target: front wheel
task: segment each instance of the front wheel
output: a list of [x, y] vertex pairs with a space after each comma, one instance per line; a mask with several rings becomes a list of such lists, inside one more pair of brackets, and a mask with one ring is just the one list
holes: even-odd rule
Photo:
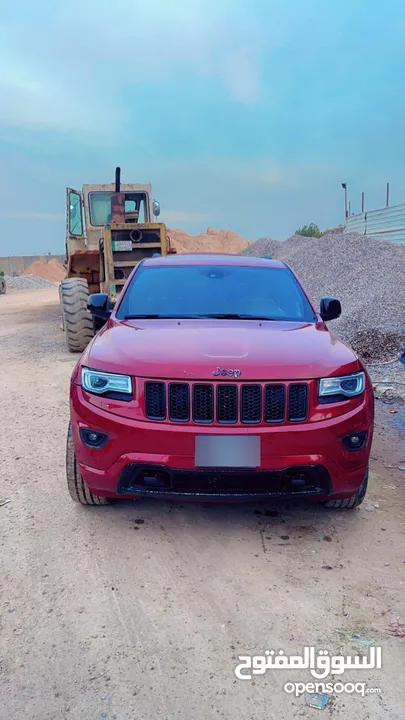
[[110, 503], [110, 499], [95, 495], [90, 491], [81, 475], [79, 465], [78, 465], [74, 449], [71, 427], [69, 423], [67, 439], [66, 454], [66, 475], [68, 491], [73, 501], [86, 505], [106, 505]]
[[358, 490], [352, 497], [344, 499], [338, 500], [333, 500], [323, 503], [325, 508], [342, 509], [352, 509], [359, 506], [363, 501], [367, 492], [369, 471], [367, 470], [362, 483]]

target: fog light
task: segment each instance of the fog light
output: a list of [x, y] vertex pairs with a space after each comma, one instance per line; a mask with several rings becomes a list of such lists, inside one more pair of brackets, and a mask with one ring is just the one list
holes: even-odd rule
[[104, 446], [108, 439], [108, 436], [102, 433], [95, 431], [87, 429], [82, 428], [80, 431], [81, 438], [83, 442], [87, 447], [94, 448], [98, 449]]
[[366, 442], [367, 436], [367, 432], [363, 431], [365, 432], [360, 432], [345, 436], [343, 439], [343, 443], [346, 448], [351, 451], [359, 450], [363, 448]]

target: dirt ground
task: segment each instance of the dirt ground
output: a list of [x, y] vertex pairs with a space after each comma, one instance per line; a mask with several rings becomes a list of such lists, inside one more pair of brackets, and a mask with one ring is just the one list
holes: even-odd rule
[[[395, 617], [405, 621], [405, 473], [398, 468], [405, 465], [405, 413], [403, 407], [378, 404], [370, 490], [363, 507], [353, 512], [331, 512], [315, 506], [224, 505], [180, 504], [154, 501], [120, 502], [108, 508], [85, 508], [72, 503], [65, 488], [64, 459], [70, 373], [77, 359], [67, 353], [59, 323], [57, 287], [38, 291], [12, 292], [0, 298], [1, 412], [3, 431], [0, 447], [0, 720], [65, 720], [212, 719], [275, 720], [329, 715], [347, 720], [383, 719], [398, 720], [405, 717], [405, 690], [402, 673], [405, 648], [405, 638], [391, 636], [386, 628]], [[295, 698], [283, 691], [284, 682], [313, 682], [308, 670], [270, 671], [249, 681], [237, 680], [234, 673], [238, 655], [256, 655], [272, 649], [295, 655], [311, 644], [334, 655], [368, 652], [367, 640], [383, 647], [383, 670], [346, 670], [344, 682], [366, 682], [372, 688], [380, 688], [382, 694], [336, 695], [324, 711], [307, 707], [304, 697]]]

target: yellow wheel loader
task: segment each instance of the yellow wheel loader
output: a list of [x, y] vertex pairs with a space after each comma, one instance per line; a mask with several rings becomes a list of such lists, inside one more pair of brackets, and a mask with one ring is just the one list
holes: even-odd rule
[[84, 185], [81, 192], [67, 187], [66, 261], [67, 277], [62, 282], [59, 289], [62, 315], [62, 323], [69, 352], [82, 352], [99, 328], [87, 310], [88, 294], [100, 292], [108, 293], [114, 303], [131, 272], [141, 259], [157, 254], [165, 255], [176, 252], [170, 245], [164, 224], [152, 221], [160, 214], [160, 204], [153, 200], [151, 184], [121, 184], [121, 169], [116, 167], [115, 184], [95, 185]]

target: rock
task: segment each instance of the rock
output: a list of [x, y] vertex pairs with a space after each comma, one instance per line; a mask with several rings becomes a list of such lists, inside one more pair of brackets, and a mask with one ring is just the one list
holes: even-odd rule
[[13, 276], [5, 275], [6, 282], [6, 286], [18, 290], [31, 290], [44, 288], [51, 287], [55, 284], [44, 278], [35, 276]]

